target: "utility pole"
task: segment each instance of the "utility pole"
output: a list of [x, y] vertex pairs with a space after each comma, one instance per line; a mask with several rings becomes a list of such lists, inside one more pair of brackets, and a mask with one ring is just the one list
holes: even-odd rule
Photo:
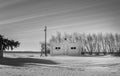
[[47, 38], [47, 26], [45, 26], [45, 31], [44, 29], [45, 33], [45, 56], [47, 56], [47, 40], [46, 42]]

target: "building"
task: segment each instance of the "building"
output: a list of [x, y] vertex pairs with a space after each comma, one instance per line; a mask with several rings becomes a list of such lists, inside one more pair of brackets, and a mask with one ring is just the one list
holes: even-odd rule
[[61, 42], [51, 42], [50, 45], [50, 53], [52, 56], [55, 55], [64, 55], [77, 56], [81, 54], [81, 46], [80, 42], [70, 42], [66, 40], [65, 40]]

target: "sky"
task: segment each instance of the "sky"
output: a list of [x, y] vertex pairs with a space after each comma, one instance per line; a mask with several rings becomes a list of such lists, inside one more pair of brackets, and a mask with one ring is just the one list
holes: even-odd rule
[[68, 33], [72, 33], [76, 32], [83, 33], [101, 33], [99, 32], [106, 33], [120, 33], [120, 8], [120, 0], [0, 0], [0, 34], [1, 34], [10, 39], [12, 39], [20, 41], [21, 43], [20, 47], [19, 47], [13, 50], [24, 51], [40, 51], [40, 42], [43, 41], [44, 41], [44, 26], [47, 26], [47, 41], [48, 39], [48, 42], [51, 37], [51, 35], [55, 35], [57, 33], [55, 32]]

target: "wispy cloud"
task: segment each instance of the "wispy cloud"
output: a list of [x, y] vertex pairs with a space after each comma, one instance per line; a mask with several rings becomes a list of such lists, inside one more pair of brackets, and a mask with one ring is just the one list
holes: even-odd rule
[[[21, 41], [22, 45], [20, 48], [20, 49], [27, 50], [25, 49], [29, 50], [29, 46], [31, 51], [32, 48], [33, 50], [38, 49], [39, 49], [39, 47], [35, 47], [39, 45], [39, 43], [38, 41], [42, 40], [44, 37], [44, 26], [41, 27], [40, 25], [44, 24], [48, 26], [48, 35], [49, 37], [54, 33], [57, 31], [63, 32], [66, 31], [71, 33], [74, 32], [88, 31], [89, 32], [95, 32], [99, 31], [100, 32], [104, 32], [109, 31], [107, 32], [115, 31], [116, 33], [116, 27], [118, 32], [120, 27], [119, 25], [120, 19], [119, 21], [120, 15], [119, 16], [120, 10], [119, 8], [120, 6], [119, 4], [120, 2], [119, 0], [75, 0], [9, 0], [0, 0], [0, 32], [8, 36], [6, 37], [11, 37], [17, 39]], [[34, 41], [34, 45], [33, 43]]]
[[[33, 19], [44, 17], [50, 16], [54, 15], [53, 16], [55, 15], [64, 14], [66, 13], [78, 11], [78, 10], [81, 11], [88, 8], [93, 7], [104, 4], [106, 3], [100, 3], [98, 4], [89, 5], [79, 8], [75, 8], [71, 10], [70, 9], [66, 10], [64, 10], [62, 11], [63, 10], [56, 12], [54, 12], [45, 14], [35, 15], [31, 16], [31, 15], [26, 16], [22, 16], [14, 18], [12, 18], [8, 20], [7, 19], [3, 21], [0, 21], [0, 25], [9, 24], [13, 23], [20, 22]], [[4, 5], [3, 4], [3, 6], [4, 6]]]
[[[94, 20], [91, 20], [87, 21], [79, 22], [68, 24], [61, 25], [59, 24], [56, 26], [48, 26], [48, 28], [46, 28], [50, 31], [51, 30], [56, 30], [57, 31], [59, 29], [65, 29], [74, 28], [72, 29], [79, 28], [80, 30], [83, 29], [93, 27], [98, 27], [103, 24], [105, 27], [108, 26], [109, 24], [109, 26], [111, 25], [109, 21], [114, 20], [112, 19], [114, 18], [110, 17], [107, 19], [102, 19], [96, 20], [98, 19]], [[44, 31], [44, 25], [41, 25], [40, 28], [30, 29], [32, 30], [27, 30], [21, 31], [24, 33], [22, 34], [27, 33], [38, 33], [36, 32], [41, 33], [39, 32]], [[110, 28], [112, 27], [109, 27], [109, 29]], [[108, 23], [107, 24], [107, 22], [108, 22]], [[105, 25], [106, 23], [106, 26]], [[90, 28], [90, 30], [91, 30], [91, 29]], [[62, 32], [62, 31], [61, 30], [61, 32]], [[19, 33], [18, 32], [18, 34], [19, 34]]]
[[0, 8], [3, 8], [4, 10], [4, 7], [9, 7], [9, 5], [12, 5], [20, 2], [24, 0], [0, 0]]

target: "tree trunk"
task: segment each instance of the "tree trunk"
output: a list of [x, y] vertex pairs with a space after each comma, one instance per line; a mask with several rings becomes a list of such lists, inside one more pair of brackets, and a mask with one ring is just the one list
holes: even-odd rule
[[3, 50], [0, 50], [0, 59], [3, 58]]

